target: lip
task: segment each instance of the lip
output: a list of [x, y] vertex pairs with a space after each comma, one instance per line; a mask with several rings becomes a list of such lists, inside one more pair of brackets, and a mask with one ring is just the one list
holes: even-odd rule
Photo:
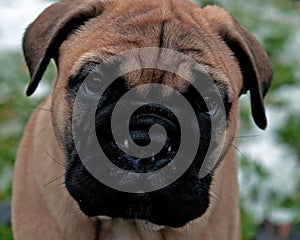
[[[201, 216], [206, 210], [208, 206], [208, 187], [210, 183], [210, 178], [201, 180], [201, 181], [192, 178], [188, 175], [176, 183], [175, 183], [164, 189], [155, 192], [132, 194], [120, 192], [110, 189], [105, 186], [95, 182], [95, 184], [91, 189], [88, 183], [84, 188], [80, 188], [80, 200], [78, 203], [82, 211], [90, 217], [96, 217], [104, 221], [111, 221], [116, 218], [120, 218], [126, 220], [145, 220], [159, 226], [182, 227], [188, 222]], [[70, 190], [72, 195], [76, 199], [77, 194], [73, 195], [74, 188]]]
[[112, 220], [112, 217], [107, 216], [103, 215], [100, 215], [95, 217], [102, 221], [108, 220]]

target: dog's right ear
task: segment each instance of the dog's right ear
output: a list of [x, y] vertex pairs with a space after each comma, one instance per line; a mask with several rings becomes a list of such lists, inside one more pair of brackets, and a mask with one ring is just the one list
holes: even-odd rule
[[240, 94], [244, 94], [249, 90], [250, 92], [252, 115], [255, 122], [260, 129], [265, 129], [267, 123], [263, 99], [267, 92], [271, 84], [273, 75], [273, 70], [272, 65], [267, 55], [258, 40], [239, 24], [235, 18], [228, 12], [226, 10], [216, 6], [206, 6], [203, 10], [205, 13], [210, 26], [219, 36], [232, 52], [233, 55], [239, 64], [243, 78], [243, 85]]
[[23, 50], [26, 63], [29, 69], [31, 79], [26, 92], [27, 96], [30, 96], [36, 89], [48, 65], [51, 58], [57, 58], [59, 46], [73, 30], [77, 28], [89, 19], [98, 16], [103, 12], [104, 6], [102, 2], [98, 0], [89, 0], [85, 1], [75, 0], [64, 0], [50, 6], [42, 12], [34, 22], [30, 24], [25, 33], [23, 40]]

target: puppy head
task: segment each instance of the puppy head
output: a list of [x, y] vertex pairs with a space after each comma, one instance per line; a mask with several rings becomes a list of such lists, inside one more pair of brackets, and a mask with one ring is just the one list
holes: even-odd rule
[[[157, 224], [178, 227], [182, 226], [191, 220], [201, 216], [209, 207], [209, 191], [214, 170], [199, 179], [199, 170], [206, 154], [211, 137], [212, 121], [218, 122], [222, 116], [218, 115], [219, 103], [224, 107], [226, 124], [221, 127], [227, 133], [222, 152], [216, 161], [220, 161], [230, 146], [235, 134], [237, 117], [237, 98], [249, 90], [251, 95], [252, 116], [260, 128], [266, 127], [263, 99], [270, 85], [272, 77], [272, 67], [265, 53], [257, 40], [238, 24], [236, 20], [226, 11], [217, 7], [208, 7], [201, 9], [189, 1], [144, 1], [140, 0], [120, 1], [70, 1], [66, 0], [54, 4], [45, 10], [28, 28], [25, 34], [23, 45], [25, 58], [30, 71], [31, 79], [27, 92], [28, 96], [34, 92], [51, 58], [54, 58], [58, 67], [58, 74], [52, 97], [53, 111], [53, 122], [58, 140], [64, 150], [67, 163], [66, 176], [66, 188], [78, 203], [83, 212], [90, 216], [105, 215], [115, 217], [145, 219]], [[135, 112], [130, 123], [130, 135], [134, 142], [141, 146], [149, 144], [149, 128], [157, 123], [166, 129], [167, 139], [160, 152], [154, 158], [136, 159], [120, 151], [111, 134], [110, 120], [113, 108], [121, 97], [132, 88], [151, 83], [163, 84], [172, 88], [181, 93], [191, 104], [196, 114], [200, 133], [198, 150], [190, 166], [178, 179], [162, 189], [145, 193], [131, 193], [119, 191], [107, 186], [93, 177], [80, 160], [74, 141], [72, 129], [72, 113], [76, 96], [85, 78], [100, 64], [107, 58], [134, 49], [151, 47], [169, 49], [188, 56], [198, 63], [201, 68], [196, 69], [191, 65], [184, 66], [184, 71], [191, 73], [194, 82], [202, 81], [194, 72], [201, 74], [201, 69], [209, 74], [219, 91], [222, 102], [212, 100], [210, 105], [203, 104], [204, 99], [212, 99], [210, 86], [203, 84], [203, 91], [209, 96], [196, 94], [194, 87], [174, 73], [155, 68], [141, 69], [124, 74], [109, 86], [98, 103], [95, 115], [96, 134], [99, 143], [114, 164], [127, 171], [148, 173], [155, 171], [169, 164], [176, 153], [180, 144], [180, 126], [175, 116], [168, 109], [155, 105], [147, 105]], [[155, 58], [142, 56], [124, 59], [119, 68], [137, 63], [162, 61], [159, 50]], [[176, 109], [184, 115], [185, 111], [181, 106], [175, 106]], [[162, 137], [158, 136], [155, 140], [159, 143]], [[195, 134], [191, 124], [191, 135]], [[159, 97], [163, 97], [164, 93], [158, 93]]]

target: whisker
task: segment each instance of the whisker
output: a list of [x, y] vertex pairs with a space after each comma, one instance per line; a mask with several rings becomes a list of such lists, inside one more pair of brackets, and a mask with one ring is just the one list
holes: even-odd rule
[[[62, 186], [62, 187], [55, 189], [57, 192], [61, 190], [66, 189], [66, 187], [65, 187], [64, 182], [58, 185], [58, 186]], [[62, 185], [63, 185], [63, 186]]]
[[43, 148], [43, 149], [52, 160], [62, 167], [65, 167], [65, 165], [59, 161], [57, 160], [52, 156], [51, 155], [48, 151]]
[[221, 203], [220, 198], [221, 200], [221, 195], [212, 189], [210, 189], [210, 194], [209, 192], [210, 197], [211, 197], [216, 200], [219, 205]]
[[208, 208], [207, 211], [208, 214], [209, 212], [210, 216], [215, 217], [216, 217], [216, 215], [214, 211], [212, 209]]
[[73, 198], [72, 197], [70, 194], [67, 198], [67, 202], [68, 201]]
[[65, 181], [62, 182], [57, 184], [53, 187], [55, 188], [65, 185]]
[[238, 147], [231, 143], [231, 146], [235, 148], [245, 160], [248, 160], [246, 156], [240, 151]]
[[220, 183], [220, 181], [213, 177], [212, 180], [212, 182], [216, 183], [218, 186]]
[[64, 174], [62, 175], [57, 177], [49, 181], [48, 183], [44, 184], [44, 187], [47, 187], [48, 185], [53, 183], [65, 176]]
[[234, 138], [236, 139], [249, 138], [259, 137], [259, 135], [245, 135], [243, 136], [235, 136]]

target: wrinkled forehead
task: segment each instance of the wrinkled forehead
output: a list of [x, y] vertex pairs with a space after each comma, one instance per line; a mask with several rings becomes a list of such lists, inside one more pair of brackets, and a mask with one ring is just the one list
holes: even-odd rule
[[[139, 87], [142, 92], [146, 94], [150, 84], [160, 84], [168, 86], [177, 91], [183, 93], [187, 91], [190, 86], [194, 86], [203, 93], [207, 91], [216, 90], [220, 91], [221, 95], [232, 100], [234, 98], [231, 85], [226, 76], [220, 72], [218, 72], [206, 65], [199, 63], [192, 58], [186, 55], [174, 50], [163, 48], [139, 48], [126, 51], [120, 54], [107, 57], [99, 58], [99, 54], [94, 55], [88, 54], [78, 67], [78, 70], [73, 73], [70, 79], [76, 79], [81, 82], [89, 78], [88, 75], [101, 79], [106, 82], [112, 82], [121, 77], [125, 83], [130, 88]], [[168, 96], [170, 92], [166, 91], [161, 94]]]
[[[162, 74], [159, 67], [166, 63], [176, 69], [180, 68], [183, 73], [190, 74], [192, 68], [196, 69], [195, 65], [188, 66], [186, 61], [172, 55], [164, 54], [162, 56], [160, 49], [170, 49], [193, 59], [198, 64], [197, 68], [209, 69], [219, 80], [227, 84], [234, 78], [241, 77], [238, 66], [230, 56], [229, 50], [209, 28], [205, 18], [201, 17], [202, 11], [195, 5], [186, 1], [180, 1], [176, 4], [171, 1], [147, 1], [150, 3], [145, 3], [145, 1], [136, 1], [136, 5], [131, 4], [130, 6], [123, 1], [116, 1], [112, 2], [107, 2], [105, 9], [102, 15], [89, 21], [79, 29], [74, 32], [62, 45], [60, 49], [60, 57], [59, 68], [64, 70], [62, 76], [66, 79], [80, 70], [88, 62], [100, 62], [112, 56], [135, 49], [145, 49], [152, 48], [151, 53], [141, 51], [138, 55], [133, 57], [127, 56], [123, 62], [123, 69], [133, 68], [137, 66], [147, 68], [154, 66], [159, 71], [140, 69], [127, 73], [130, 84], [135, 85], [139, 83], [145, 83], [153, 81], [153, 76], [160, 78]], [[176, 77], [171, 70], [170, 73], [164, 74], [165, 83], [179, 89], [187, 87], [182, 81], [176, 81]], [[183, 6], [188, 10], [185, 11], [179, 8], [178, 5]], [[233, 86], [233, 92], [240, 86]], [[232, 71], [237, 72], [232, 77]], [[173, 83], [177, 83], [176, 87]]]

